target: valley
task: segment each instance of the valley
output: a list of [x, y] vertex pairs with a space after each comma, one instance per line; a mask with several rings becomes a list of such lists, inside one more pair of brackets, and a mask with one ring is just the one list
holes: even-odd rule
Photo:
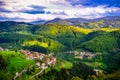
[[[120, 78], [120, 27], [117, 25], [120, 25], [119, 17], [115, 17], [111, 20], [108, 17], [102, 18], [95, 20], [84, 20], [87, 22], [83, 22], [74, 24], [75, 21], [81, 19], [73, 19], [65, 20], [57, 19], [50, 21], [49, 21], [44, 24], [33, 24], [21, 22], [8, 21], [0, 22], [0, 80], [13, 80], [11, 79], [18, 80], [71, 80], [119, 80]], [[71, 21], [72, 23], [68, 22]], [[65, 24], [62, 23], [67, 23]]]

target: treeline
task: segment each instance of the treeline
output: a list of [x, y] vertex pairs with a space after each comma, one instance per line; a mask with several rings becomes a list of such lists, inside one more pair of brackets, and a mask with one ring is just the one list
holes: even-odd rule
[[[12, 44], [12, 48], [15, 49], [20, 49], [24, 48], [34, 50], [34, 51], [40, 49], [44, 49], [45, 53], [48, 52], [60, 52], [65, 50], [67, 51], [79, 49], [82, 49], [86, 51], [97, 52], [102, 52], [107, 53], [119, 50], [120, 46], [119, 47], [120, 43], [120, 32], [119, 28], [115, 29], [115, 32], [113, 28], [110, 29], [113, 29], [111, 33], [110, 31], [109, 33], [110, 27], [109, 30], [105, 29], [100, 29], [96, 30], [92, 29], [81, 28], [74, 26], [63, 25], [57, 24], [53, 24], [37, 25], [33, 25], [24, 23], [10, 22], [1, 22], [0, 25], [1, 30], [0, 37], [0, 46], [8, 48], [10, 48]], [[33, 43], [35, 44], [30, 46], [26, 45], [24, 46], [26, 47], [20, 46], [26, 42], [27, 41], [37, 41], [37, 43]], [[42, 42], [43, 43], [47, 43], [48, 47], [45, 47], [38, 44]]]
[[65, 69], [63, 68], [59, 71], [55, 69], [54, 68], [47, 72], [48, 73], [44, 72], [45, 73], [41, 76], [38, 76], [38, 79], [43, 80], [71, 80], [75, 77], [77, 76], [79, 79], [87, 79], [88, 75], [91, 76], [89, 75], [94, 75], [95, 73], [92, 68], [84, 64], [80, 63], [76, 63], [76, 65], [75, 63], [71, 69]]
[[82, 39], [80, 41], [80, 45], [79, 43], [78, 48], [82, 48], [83, 50], [87, 50], [93, 52], [99, 52], [110, 53], [108, 52], [118, 51], [120, 48], [119, 44], [120, 46], [120, 30], [117, 31], [109, 32], [99, 31], [93, 32], [87, 35]]

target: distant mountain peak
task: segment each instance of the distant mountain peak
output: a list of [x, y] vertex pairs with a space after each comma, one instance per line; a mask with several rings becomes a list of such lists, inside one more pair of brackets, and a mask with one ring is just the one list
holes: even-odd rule
[[56, 19], [52, 19], [55, 20], [63, 20], [60, 18], [54, 18]]

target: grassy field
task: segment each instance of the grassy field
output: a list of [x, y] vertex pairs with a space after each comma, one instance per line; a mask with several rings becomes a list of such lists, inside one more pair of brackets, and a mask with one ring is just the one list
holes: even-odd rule
[[72, 68], [73, 64], [71, 62], [65, 61], [64, 62], [63, 61], [61, 65], [62, 67], [63, 68], [68, 69]]
[[33, 60], [29, 60], [29, 61], [20, 57], [13, 57], [9, 58], [9, 63], [7, 68], [9, 72], [10, 71], [11, 73], [18, 72], [19, 72], [26, 67], [31, 65], [35, 62]]
[[8, 59], [8, 63], [7, 68], [8, 71], [13, 74], [20, 71], [26, 67], [31, 65], [35, 63], [34, 62], [33, 60], [28, 60], [30, 61], [26, 60], [26, 56], [18, 52], [12, 51], [0, 51], [0, 56], [1, 54], [3, 58]]
[[105, 69], [106, 67], [106, 65], [104, 63], [100, 62], [82, 62], [85, 64], [94, 68], [99, 69]]
[[42, 42], [40, 42], [36, 40], [32, 41], [28, 41], [24, 42], [26, 44], [24, 45], [32, 46], [37, 45], [47, 48], [48, 47], [48, 43]]
[[5, 57], [16, 56], [20, 54], [21, 53], [17, 53], [14, 51], [0, 51], [0, 55], [2, 55], [5, 59]]
[[120, 30], [120, 28], [101, 28], [101, 30], [108, 32], [117, 31], [115, 30]]

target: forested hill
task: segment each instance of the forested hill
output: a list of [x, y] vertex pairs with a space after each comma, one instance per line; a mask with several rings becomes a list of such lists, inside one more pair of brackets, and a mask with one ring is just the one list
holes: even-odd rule
[[46, 53], [49, 52], [56, 52], [67, 51], [72, 50], [81, 49], [94, 52], [110, 52], [114, 50], [119, 50], [120, 46], [119, 47], [120, 35], [119, 37], [120, 33], [119, 34], [120, 29], [118, 28], [108, 27], [110, 28], [91, 28], [93, 29], [87, 28], [82, 28], [74, 26], [65, 25], [57, 24], [50, 24], [34, 25], [21, 22], [14, 22], [9, 21], [5, 22], [0, 22], [0, 46], [7, 48], [16, 49], [22, 49], [20, 48], [29, 49], [35, 51], [41, 51]]
[[[120, 28], [118, 27], [112, 27], [102, 28], [98, 27], [84, 28], [76, 26], [67, 25], [59, 24], [44, 24], [34, 25], [21, 22], [14, 22], [9, 21], [5, 22], [0, 22], [0, 76], [0, 80], [12, 80], [12, 78], [18, 73], [22, 74], [19, 71], [26, 68], [27, 70], [28, 71], [21, 76], [19, 76], [20, 80], [29, 80], [27, 79], [33, 80], [32, 76], [41, 72], [41, 68], [36, 66], [39, 61], [40, 65], [47, 62], [50, 55], [51, 55], [51, 58], [56, 56], [56, 64], [52, 67], [48, 65], [44, 72], [43, 70], [43, 73], [35, 77], [35, 80], [38, 80], [38, 78], [42, 80], [59, 80], [57, 79], [64, 80], [66, 79], [71, 80], [82, 80], [80, 79], [86, 80], [90, 79], [91, 80], [119, 80], [120, 66]], [[37, 53], [41, 53], [44, 55], [48, 55], [46, 60], [44, 56], [42, 61], [41, 62], [40, 55], [37, 59], [36, 56], [32, 59], [28, 60], [29, 56], [20, 53], [19, 51], [31, 52], [30, 54], [34, 53], [33, 52]], [[33, 68], [29, 66], [34, 65]], [[96, 69], [98, 72], [94, 73]], [[98, 22], [93, 22], [96, 23]], [[64, 73], [65, 75], [62, 74]]]

